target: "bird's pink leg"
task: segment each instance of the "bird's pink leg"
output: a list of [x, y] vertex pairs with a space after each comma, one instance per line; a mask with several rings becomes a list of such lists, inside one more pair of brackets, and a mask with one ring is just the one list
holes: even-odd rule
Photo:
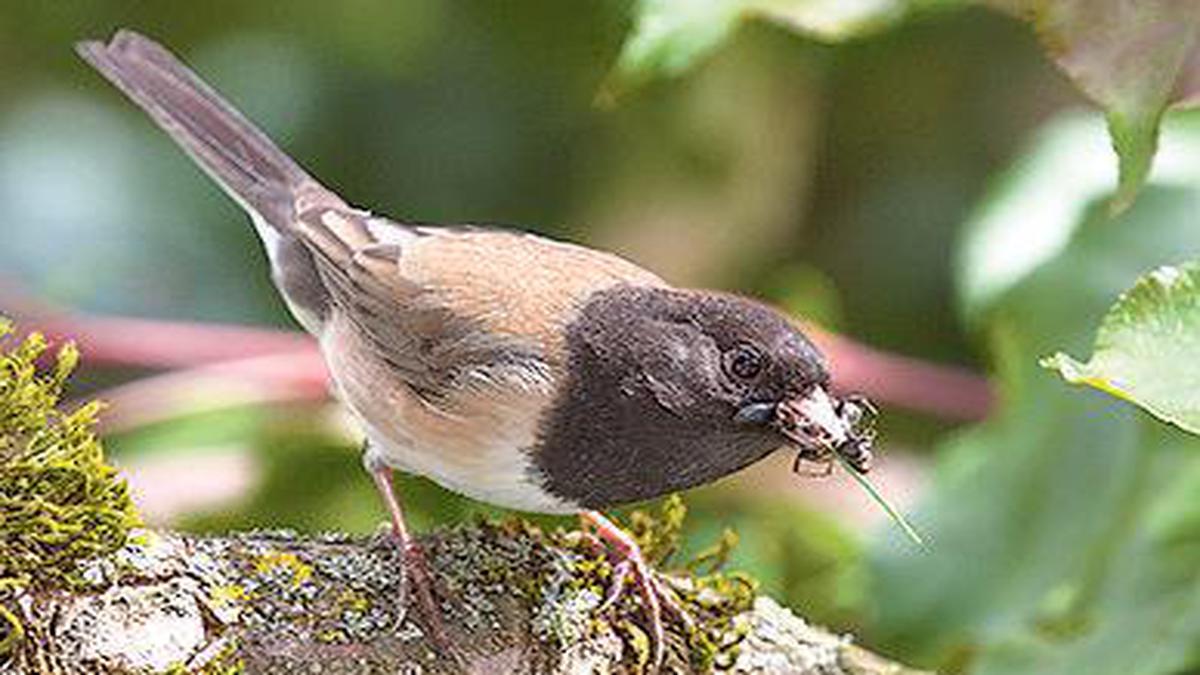
[[637, 589], [646, 610], [653, 650], [651, 666], [654, 673], [661, 669], [665, 656], [665, 633], [662, 610], [664, 606], [679, 618], [690, 629], [693, 624], [689, 615], [679, 604], [673, 592], [667, 589], [648, 564], [635, 540], [610, 520], [597, 511], [584, 511], [580, 514], [584, 525], [594, 527], [597, 535], [606, 542], [619, 558], [613, 569], [613, 582], [600, 609], [606, 609], [612, 606], [630, 584]]
[[382, 498], [389, 513], [393, 534], [406, 555], [413, 544], [409, 536], [400, 505], [393, 486], [393, 470], [383, 466], [371, 469], [371, 474], [376, 487]]
[[374, 482], [389, 512], [393, 534], [401, 550], [406, 571], [411, 579], [411, 587], [416, 591], [421, 609], [434, 633], [435, 641], [446, 645], [444, 628], [441, 623], [441, 616], [434, 599], [432, 588], [432, 579], [429, 573], [423, 553], [418, 545], [410, 536], [404, 521], [403, 514], [392, 483], [393, 473], [391, 468], [380, 465], [368, 466]]

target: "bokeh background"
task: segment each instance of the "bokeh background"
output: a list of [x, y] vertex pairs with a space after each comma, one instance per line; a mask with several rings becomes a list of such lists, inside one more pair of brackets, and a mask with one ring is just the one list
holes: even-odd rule
[[[686, 75], [653, 80], [602, 96], [632, 19], [630, 3], [402, 0], [165, 3], [138, 1], [45, 2], [7, 0], [0, 7], [0, 311], [35, 318], [44, 311], [295, 328], [268, 280], [264, 257], [246, 219], [154, 126], [71, 53], [71, 43], [130, 26], [168, 43], [331, 188], [379, 213], [428, 221], [509, 223], [619, 252], [680, 284], [713, 286], [761, 296], [855, 342], [916, 360], [917, 368], [952, 367], [1000, 392], [987, 422], [891, 400], [884, 411], [877, 483], [889, 498], [909, 509], [931, 545], [924, 553], [907, 543], [847, 477], [795, 477], [784, 454], [689, 497], [688, 546], [704, 548], [729, 526], [742, 536], [732, 564], [755, 575], [767, 591], [807, 618], [860, 634], [867, 645], [916, 664], [976, 672], [1184, 672], [1199, 660], [1200, 597], [1194, 568], [1200, 483], [1195, 442], [1102, 395], [1069, 388], [1035, 361], [1058, 348], [1084, 357], [1106, 306], [1143, 271], [1199, 251], [1195, 118], [1173, 118], [1157, 175], [1134, 208], [1114, 220], [1103, 207], [1116, 167], [1100, 118], [1047, 59], [1025, 24], [981, 9], [919, 12], [887, 30], [831, 47], [762, 22], [746, 22], [727, 45]], [[175, 386], [173, 399], [129, 399], [167, 412], [111, 411], [127, 418], [105, 438], [112, 458], [128, 472], [146, 516], [157, 524], [197, 530], [264, 527], [371, 531], [384, 515], [360, 466], [353, 430], [328, 401], [268, 394], [266, 405], [236, 405], [252, 378], [228, 390]], [[404, 478], [402, 491], [417, 530], [499, 511], [455, 497], [420, 479]], [[159, 371], [88, 361], [87, 342], [76, 392], [99, 395]], [[1159, 541], [1143, 541], [1146, 522], [1165, 527], [1187, 556], [1161, 571]]]

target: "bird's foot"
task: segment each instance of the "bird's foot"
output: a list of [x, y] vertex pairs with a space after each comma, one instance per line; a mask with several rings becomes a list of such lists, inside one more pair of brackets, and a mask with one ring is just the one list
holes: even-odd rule
[[408, 588], [411, 597], [415, 596], [415, 603], [429, 630], [433, 641], [440, 649], [447, 650], [451, 646], [434, 590], [434, 580], [424, 551], [420, 545], [411, 541], [397, 543], [401, 547]]
[[415, 594], [416, 605], [430, 631], [433, 642], [443, 651], [449, 653], [451, 645], [438, 605], [435, 600], [434, 580], [422, 548], [408, 532], [392, 483], [392, 473], [388, 467], [370, 467], [373, 479], [389, 512], [392, 538], [400, 550], [402, 563], [404, 567], [406, 586], [410, 597]]
[[611, 521], [597, 512], [589, 511], [582, 514], [583, 523], [594, 528], [600, 544], [617, 560], [613, 568], [613, 579], [599, 610], [603, 612], [612, 609], [625, 593], [631, 588], [637, 592], [646, 615], [647, 626], [651, 642], [651, 672], [657, 672], [665, 661], [666, 635], [663, 617], [665, 609], [681, 623], [689, 634], [695, 629], [694, 621], [680, 603], [675, 593], [647, 562], [635, 540]]

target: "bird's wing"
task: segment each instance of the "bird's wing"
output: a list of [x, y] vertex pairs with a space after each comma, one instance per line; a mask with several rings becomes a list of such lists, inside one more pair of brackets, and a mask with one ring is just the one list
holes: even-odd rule
[[[471, 227], [413, 226], [336, 209], [302, 213], [298, 227], [313, 249], [323, 281], [331, 293], [333, 304], [378, 358], [402, 374], [410, 384], [433, 399], [450, 390], [503, 380], [524, 379], [562, 366], [566, 325], [591, 293], [616, 284], [664, 285], [658, 277], [617, 256], [517, 231]], [[347, 245], [347, 235], [366, 231], [370, 240], [359, 245]]]

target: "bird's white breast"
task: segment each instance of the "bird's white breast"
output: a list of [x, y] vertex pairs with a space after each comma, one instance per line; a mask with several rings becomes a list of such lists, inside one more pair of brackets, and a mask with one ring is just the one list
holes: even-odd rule
[[515, 373], [498, 381], [494, 373], [478, 375], [476, 382], [467, 382], [445, 407], [437, 407], [413, 393], [387, 365], [374, 358], [347, 321], [329, 321], [320, 340], [339, 397], [360, 421], [378, 459], [389, 466], [426, 477], [451, 490], [484, 502], [518, 510], [549, 513], [576, 513], [581, 507], [548, 494], [541, 486], [529, 450], [536, 445], [540, 413], [550, 406], [553, 393], [547, 377], [535, 372]]
[[412, 437], [400, 439], [381, 431], [364, 421], [365, 432], [377, 449], [378, 457], [388, 465], [403, 471], [424, 476], [453, 491], [486, 503], [521, 511], [562, 514], [579, 512], [581, 508], [551, 495], [536, 484], [528, 449], [533, 438], [519, 429], [499, 429], [495, 439], [474, 448], [472, 462], [447, 462], [439, 448], [426, 445], [422, 440]]

